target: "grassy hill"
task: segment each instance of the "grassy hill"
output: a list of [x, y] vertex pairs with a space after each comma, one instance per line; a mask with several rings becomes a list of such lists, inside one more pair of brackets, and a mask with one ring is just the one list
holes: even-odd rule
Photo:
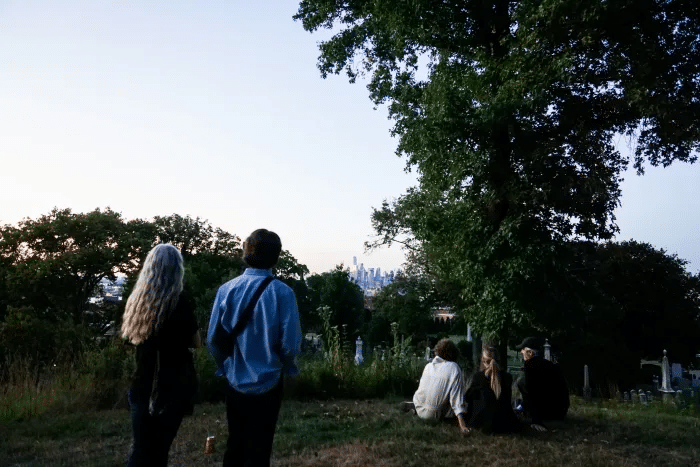
[[[488, 436], [477, 432], [464, 436], [451, 424], [430, 425], [398, 411], [395, 400], [340, 400], [319, 402], [284, 401], [273, 453], [273, 466], [378, 466], [382, 467], [475, 465], [484, 466], [700, 466], [700, 419], [693, 407], [680, 411], [660, 403], [650, 407], [612, 403], [586, 404], [575, 399], [568, 420], [552, 426], [548, 433], [527, 432], [521, 435]], [[128, 453], [131, 433], [127, 410], [66, 413], [46, 413], [33, 418], [0, 423], [0, 466], [122, 466]], [[197, 407], [194, 416], [185, 419], [171, 451], [170, 466], [198, 466], [221, 465], [227, 430], [223, 404], [204, 404]], [[209, 455], [202, 454], [207, 435], [216, 435], [216, 453]]]

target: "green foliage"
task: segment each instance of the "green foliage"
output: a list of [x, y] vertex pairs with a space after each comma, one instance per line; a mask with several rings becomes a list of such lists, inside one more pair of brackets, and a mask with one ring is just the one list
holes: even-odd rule
[[[104, 276], [113, 279], [116, 273], [127, 274], [126, 300], [135, 282], [142, 260], [153, 245], [169, 241], [181, 249], [185, 263], [185, 287], [196, 303], [196, 314], [200, 327], [206, 327], [215, 293], [221, 284], [239, 274], [243, 268], [239, 238], [200, 219], [177, 215], [157, 217], [151, 222], [138, 220], [125, 222], [117, 212], [96, 210], [86, 214], [75, 214], [68, 210], [55, 210], [37, 220], [25, 219], [17, 227], [5, 226], [0, 229], [0, 401], [0, 416], [12, 419], [59, 409], [80, 407], [111, 408], [123, 403], [134, 367], [132, 348], [117, 338], [104, 338], [105, 325], [112, 324], [118, 329], [125, 300], [119, 305], [100, 305], [87, 302]], [[221, 400], [226, 379], [215, 377], [214, 363], [206, 349], [198, 349], [195, 356], [201, 384], [200, 397], [205, 400]], [[304, 275], [309, 271], [287, 251], [283, 251], [276, 271], [280, 278], [299, 290], [305, 291]]]
[[400, 335], [396, 324], [392, 325], [393, 345], [385, 359], [370, 358], [371, 363], [356, 366], [354, 361], [353, 344], [346, 331], [332, 325], [333, 313], [329, 306], [319, 307], [318, 312], [323, 322], [325, 351], [325, 356], [322, 360], [307, 358], [300, 361], [300, 371], [292, 388], [286, 392], [290, 395], [299, 398], [321, 398], [348, 397], [357, 398], [382, 397], [392, 393], [410, 397], [417, 387], [423, 362], [412, 353], [411, 339]]
[[371, 319], [367, 326], [368, 331], [367, 335], [370, 342], [377, 343], [390, 340], [392, 333], [388, 323], [396, 323], [398, 332], [404, 335], [412, 336], [418, 340], [424, 340], [433, 320], [431, 312], [431, 308], [434, 303], [428, 295], [426, 284], [414, 278], [409, 278], [399, 275], [393, 283], [381, 289], [373, 299], [373, 307]]
[[126, 345], [116, 339], [100, 345], [94, 345], [71, 354], [70, 359], [52, 360], [50, 365], [38, 366], [31, 357], [18, 354], [5, 358], [4, 365], [5, 373], [0, 385], [0, 419], [11, 420], [37, 416], [47, 412], [62, 412], [80, 410], [112, 409], [116, 407], [126, 407], [126, 393], [134, 367], [133, 354]]
[[200, 401], [217, 402], [224, 400], [225, 393], [228, 383], [225, 377], [215, 375], [217, 368], [215, 363], [208, 349], [203, 347], [194, 350], [194, 361], [199, 380], [199, 392], [198, 397]]
[[283, 250], [280, 255], [278, 262], [273, 268], [273, 272], [277, 278], [286, 282], [289, 281], [303, 281], [305, 276], [309, 274], [308, 267], [299, 263], [291, 254], [288, 250]]
[[301, 264], [293, 257], [289, 251], [283, 250], [280, 255], [278, 262], [273, 269], [273, 274], [280, 280], [290, 287], [294, 292], [296, 297], [303, 329], [310, 330], [307, 322], [309, 318], [313, 319], [315, 316], [313, 305], [310, 300], [308, 287], [305, 278], [309, 273], [307, 266]]
[[240, 257], [242, 253], [240, 246], [240, 238], [221, 229], [212, 227], [208, 222], [197, 217], [193, 219], [191, 216], [181, 216], [176, 213], [169, 216], [155, 216], [153, 223], [157, 230], [157, 243], [170, 243], [177, 247], [185, 259], [201, 253], [210, 253], [214, 255], [228, 257]]
[[[340, 265], [332, 271], [309, 276], [306, 280], [308, 291], [308, 299], [313, 311], [324, 305], [332, 310], [331, 325], [336, 326], [346, 325], [349, 332], [353, 335], [357, 333], [363, 321], [364, 299], [362, 291], [358, 285], [351, 282], [347, 271]], [[302, 314], [300, 309], [302, 328], [308, 331], [318, 329], [323, 325], [316, 313]]]
[[421, 373], [425, 362], [421, 358], [414, 355], [411, 350], [411, 340], [402, 336], [395, 332], [393, 345], [383, 360], [377, 356], [370, 357], [360, 366], [355, 365], [352, 352], [344, 348], [337, 328], [331, 328], [332, 336], [332, 344], [324, 359], [303, 358], [300, 362], [300, 372], [296, 379], [293, 388], [287, 391], [289, 396], [303, 399], [316, 398], [320, 399], [341, 398], [372, 398], [396, 395], [403, 397], [411, 397], [417, 388]]
[[84, 326], [74, 324], [68, 320], [55, 320], [41, 319], [32, 307], [23, 307], [19, 308], [9, 307], [4, 321], [0, 322], [0, 384], [7, 379], [10, 363], [16, 360], [22, 360], [26, 366], [32, 368], [31, 373], [37, 373], [54, 364], [60, 364], [69, 361], [86, 348], [95, 335]]
[[114, 279], [116, 273], [133, 273], [153, 243], [154, 229], [142, 220], [124, 222], [120, 214], [107, 209], [103, 211], [97, 209], [88, 213], [72, 213], [70, 209], [56, 209], [36, 220], [26, 218], [15, 227], [7, 225], [0, 228], [0, 265], [4, 279], [0, 281], [7, 306], [32, 306], [41, 317], [50, 319], [67, 318], [77, 323], [82, 322], [87, 318], [84, 313], [90, 296], [95, 293], [101, 278]]
[[81, 386], [75, 389], [83, 393], [83, 403], [98, 409], [111, 409], [120, 404], [124, 407], [126, 394], [130, 384], [132, 375], [135, 369], [135, 365], [133, 347], [124, 343], [121, 339], [116, 338], [109, 341], [105, 345], [93, 348], [79, 355], [81, 359], [76, 369], [80, 376]]
[[573, 387], [582, 386], [582, 366], [587, 363], [591, 372], [591, 384], [599, 387], [604, 394], [614, 394], [616, 385], [625, 391], [640, 383], [651, 384], [651, 380], [643, 380], [644, 376], [639, 368], [640, 359], [659, 359], [666, 348], [673, 360], [687, 365], [694, 362], [698, 350], [696, 336], [700, 334], [700, 317], [698, 311], [700, 296], [700, 279], [684, 270], [685, 261], [645, 243], [627, 241], [618, 243], [610, 242], [602, 244], [574, 243], [568, 245], [570, 251], [560, 259], [570, 272], [565, 278], [553, 277], [549, 283], [551, 302], [547, 308], [542, 309], [531, 329], [523, 334], [536, 333], [548, 335], [554, 349], [561, 353], [560, 359]]
[[429, 251], [432, 274], [460, 289], [465, 317], [478, 331], [495, 335], [504, 345], [510, 332], [527, 327], [553, 299], [548, 282], [555, 277], [567, 277], [568, 271], [559, 263], [563, 241], [609, 239], [617, 232], [613, 210], [619, 205], [621, 172], [630, 161], [614, 145], [622, 133], [635, 145], [633, 160], [640, 173], [645, 162], [666, 166], [675, 161], [695, 162], [700, 144], [700, 127], [696, 117], [700, 111], [700, 60], [696, 50], [700, 26], [700, 10], [689, 0], [577, 2], [572, 0], [457, 2], [366, 0], [348, 2], [301, 0], [296, 17], [308, 31], [330, 30], [331, 38], [320, 42], [319, 70], [323, 76], [344, 71], [353, 82], [358, 76], [368, 76], [370, 97], [376, 105], [385, 104], [395, 124], [391, 134], [399, 138], [397, 153], [406, 157], [407, 169], [416, 169], [420, 183], [394, 202], [386, 202], [371, 217], [380, 243], [417, 244]]

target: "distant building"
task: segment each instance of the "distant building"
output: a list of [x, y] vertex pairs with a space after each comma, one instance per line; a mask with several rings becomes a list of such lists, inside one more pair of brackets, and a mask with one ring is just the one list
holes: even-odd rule
[[354, 255], [352, 265], [349, 272], [349, 279], [360, 287], [365, 295], [371, 296], [376, 294], [380, 289], [392, 283], [394, 279], [394, 271], [387, 272], [382, 273], [381, 268], [365, 268], [363, 262], [358, 265], [356, 256]]

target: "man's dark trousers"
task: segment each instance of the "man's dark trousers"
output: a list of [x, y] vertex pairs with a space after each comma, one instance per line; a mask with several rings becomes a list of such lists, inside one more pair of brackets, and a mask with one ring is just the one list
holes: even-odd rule
[[270, 459], [276, 425], [281, 404], [283, 384], [281, 378], [279, 383], [273, 389], [266, 393], [257, 395], [245, 394], [236, 391], [229, 387], [226, 399], [229, 436], [223, 463], [224, 467], [266, 467], [270, 465]]

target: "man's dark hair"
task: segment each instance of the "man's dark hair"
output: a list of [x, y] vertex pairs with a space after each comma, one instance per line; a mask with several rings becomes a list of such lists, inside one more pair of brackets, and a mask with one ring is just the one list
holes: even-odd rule
[[441, 358], [447, 361], [456, 361], [459, 356], [459, 352], [457, 346], [448, 338], [443, 338], [436, 344], [435, 349], [435, 354]]
[[263, 229], [256, 229], [243, 243], [243, 259], [247, 265], [253, 268], [264, 269], [272, 268], [278, 261], [281, 250], [281, 241], [279, 237], [276, 233]]

